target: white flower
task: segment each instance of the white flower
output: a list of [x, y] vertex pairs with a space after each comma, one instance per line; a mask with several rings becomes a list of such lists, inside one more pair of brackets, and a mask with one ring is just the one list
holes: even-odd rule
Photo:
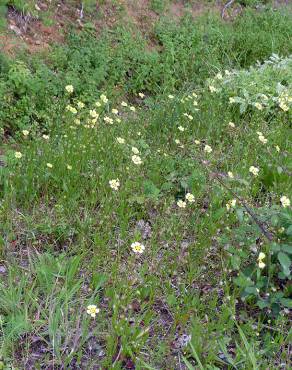
[[111, 124], [113, 124], [113, 119], [107, 116], [105, 116], [104, 119], [105, 122]]
[[29, 134], [29, 131], [27, 130], [23, 130], [22, 133], [26, 138]]
[[71, 113], [76, 114], [77, 113], [77, 109], [76, 108], [71, 106], [72, 105], [67, 105], [66, 110], [70, 111]]
[[189, 203], [193, 203], [195, 200], [195, 198], [193, 194], [189, 193], [187, 193], [185, 197], [185, 198]]
[[262, 261], [264, 260], [266, 256], [265, 253], [261, 252], [260, 252], [257, 261], [258, 259], [258, 265], [260, 269], [263, 269], [265, 267], [265, 263]]
[[194, 143], [197, 145], [201, 144], [200, 143], [200, 141], [198, 140], [194, 140]]
[[258, 176], [259, 170], [259, 168], [252, 166], [249, 168], [249, 172], [253, 174], [255, 177]]
[[144, 252], [145, 248], [145, 246], [139, 242], [135, 242], [131, 244], [131, 249], [132, 249], [134, 253], [138, 254], [142, 254]]
[[98, 101], [94, 104], [98, 107], [101, 107], [101, 103]]
[[138, 153], [139, 155], [139, 151], [138, 148], [134, 147], [131, 148], [133, 149], [131, 149], [133, 153], [137, 155]]
[[15, 152], [14, 156], [16, 156], [14, 157], [18, 159], [22, 158], [22, 153], [20, 152]]
[[171, 95], [168, 95], [169, 100], [170, 99], [174, 99], [174, 96], [170, 94]]
[[42, 134], [43, 139], [48, 140], [49, 140], [49, 135], [44, 134], [43, 136]]
[[74, 89], [75, 88], [71, 85], [67, 85], [65, 88], [68, 93], [73, 93]]
[[124, 139], [120, 137], [119, 137], [116, 139], [119, 144], [124, 144], [125, 143], [125, 139]]
[[99, 116], [97, 112], [93, 109], [94, 110], [90, 110], [89, 113], [92, 118], [98, 118], [98, 116]]
[[117, 109], [112, 109], [112, 113], [117, 115], [119, 113]]
[[235, 208], [237, 200], [236, 202], [236, 199], [232, 199], [231, 201], [230, 199], [226, 205], [227, 210], [229, 210], [231, 208]]
[[141, 158], [137, 155], [133, 155], [132, 158], [133, 163], [137, 165], [143, 164], [142, 163], [142, 162]]
[[285, 208], [290, 206], [290, 199], [286, 196], [282, 196], [280, 199], [280, 201], [283, 207]]
[[103, 94], [100, 96], [100, 100], [104, 103], [107, 103], [108, 101], [107, 97], [105, 97], [107, 96]]
[[230, 97], [229, 99], [229, 103], [232, 104], [236, 102], [235, 98], [234, 97]]
[[186, 202], [182, 200], [178, 200], [177, 202], [177, 206], [180, 208], [185, 208], [186, 206]]
[[134, 106], [130, 106], [130, 108], [129, 109], [134, 112], [136, 111], [136, 108]]
[[88, 305], [87, 308], [87, 315], [88, 313], [91, 317], [95, 318], [96, 317], [96, 313], [97, 315], [100, 311], [97, 307], [96, 305]]
[[109, 184], [112, 189], [117, 191], [118, 190], [120, 186], [120, 182], [119, 179], [112, 179], [114, 180], [110, 180], [109, 183]]
[[180, 144], [180, 140], [179, 139], [175, 139], [175, 143], [178, 144]]
[[139, 94], [138, 92], [139, 97], [143, 99], [145, 96], [146, 95], [140, 92]]
[[49, 168], [53, 168], [53, 165], [51, 163], [47, 163], [47, 167]]
[[229, 122], [228, 124], [231, 128], [235, 128], [235, 124], [233, 122]]
[[229, 178], [233, 179], [234, 177], [233, 173], [231, 171], [227, 171], [229, 172], [227, 173]]
[[180, 127], [179, 125], [178, 130], [182, 132], [185, 131], [185, 128], [181, 126]]
[[280, 152], [280, 147], [278, 145], [275, 147], [277, 152]]
[[204, 150], [206, 153], [211, 153], [212, 151], [212, 150], [211, 146], [207, 145], [205, 145]]
[[77, 107], [80, 109], [84, 108], [85, 104], [83, 102], [79, 101], [78, 100]]
[[125, 107], [129, 105], [124, 101], [123, 102], [122, 100], [121, 105]]
[[259, 110], [263, 110], [263, 105], [261, 103], [257, 102], [253, 105]]
[[260, 141], [264, 144], [266, 144], [268, 140], [262, 135], [259, 135], [258, 139], [259, 137], [259, 141]]
[[223, 77], [221, 73], [217, 73], [215, 77], [220, 80], [224, 79], [223, 78]]
[[217, 90], [214, 86], [210, 85], [209, 88], [210, 92], [212, 93], [217, 91]]

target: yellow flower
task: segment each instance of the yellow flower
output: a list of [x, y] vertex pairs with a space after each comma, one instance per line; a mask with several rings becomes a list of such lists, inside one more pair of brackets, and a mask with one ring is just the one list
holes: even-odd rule
[[27, 130], [23, 130], [22, 133], [26, 138], [29, 134], [29, 131]]
[[178, 200], [177, 202], [177, 206], [180, 208], [186, 208], [186, 202], [182, 200]]
[[72, 170], [72, 166], [68, 164], [67, 163], [67, 168], [68, 170]]
[[249, 168], [249, 172], [253, 174], [255, 177], [258, 176], [259, 170], [259, 168], [252, 166]]
[[195, 200], [195, 198], [193, 194], [189, 193], [187, 193], [185, 197], [185, 198], [189, 203], [193, 203]]
[[51, 163], [47, 163], [47, 167], [49, 168], [53, 168], [53, 165]]
[[280, 201], [283, 207], [285, 208], [290, 206], [290, 199], [286, 196], [282, 196], [280, 199]]
[[117, 115], [119, 113], [117, 109], [112, 109], [112, 113]]
[[198, 140], [194, 140], [194, 143], [197, 145], [201, 144], [200, 143], [200, 141]]
[[265, 253], [261, 252], [260, 251], [257, 261], [258, 261], [258, 265], [260, 269], [263, 269], [265, 267], [265, 263], [262, 261], [264, 260], [266, 256]]
[[135, 242], [131, 244], [131, 249], [132, 249], [134, 253], [138, 254], [142, 254], [144, 252], [145, 248], [145, 246], [139, 242]]
[[198, 106], [198, 102], [195, 100], [194, 99], [193, 104], [194, 106]]
[[280, 147], [278, 145], [275, 147], [277, 152], [280, 152]]
[[120, 186], [120, 182], [119, 179], [112, 179], [114, 180], [110, 180], [109, 183], [109, 184], [112, 189], [117, 191], [118, 190]]
[[143, 164], [142, 163], [142, 162], [141, 158], [137, 155], [133, 155], [132, 158], [133, 163], [137, 165]]
[[19, 159], [22, 158], [22, 153], [20, 152], [15, 152], [14, 156], [15, 154], [15, 158]]
[[124, 101], [122, 101], [121, 104], [123, 107], [127, 107], [129, 105]]
[[136, 111], [136, 108], [133, 106], [132, 105], [129, 109], [134, 112]]
[[131, 148], [133, 149], [131, 149], [134, 154], [139, 154], [139, 152], [138, 148], [134, 147]]
[[212, 151], [212, 150], [211, 146], [207, 145], [205, 145], [204, 150], [206, 153], [211, 153]]
[[87, 308], [87, 314], [88, 314], [93, 318], [97, 317], [96, 316], [96, 313], [97, 315], [100, 311], [97, 307], [96, 305], [88, 305]]
[[71, 85], [67, 85], [65, 88], [68, 93], [73, 93], [74, 89], [75, 88]]
[[125, 143], [125, 139], [124, 139], [120, 137], [119, 137], [116, 139], [119, 144], [124, 144]]

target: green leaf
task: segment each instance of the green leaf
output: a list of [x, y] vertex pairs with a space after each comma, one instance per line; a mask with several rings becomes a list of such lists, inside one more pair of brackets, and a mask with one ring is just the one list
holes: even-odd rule
[[281, 250], [281, 246], [278, 244], [274, 242], [274, 243], [271, 244], [271, 251], [274, 252], [279, 252]]
[[283, 244], [282, 246], [281, 244], [281, 250], [286, 253], [291, 254], [292, 254], [292, 245]]
[[159, 196], [160, 191], [151, 180], [148, 180], [144, 181], [144, 192], [147, 197], [156, 198]]
[[280, 301], [281, 304], [286, 307], [292, 309], [292, 299], [288, 298], [281, 298]]
[[292, 236], [292, 225], [290, 225], [286, 230], [286, 235], [291, 236]]
[[289, 257], [286, 253], [280, 252], [278, 254], [278, 259], [282, 267], [284, 275], [287, 276], [291, 275], [290, 274], [290, 271], [291, 261]]

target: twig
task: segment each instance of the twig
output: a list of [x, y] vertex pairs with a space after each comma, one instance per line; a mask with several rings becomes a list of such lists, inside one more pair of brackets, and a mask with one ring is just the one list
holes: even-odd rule
[[250, 216], [253, 220], [258, 226], [262, 232], [265, 237], [270, 241], [273, 241], [273, 236], [271, 232], [265, 228], [265, 225], [258, 219], [256, 215], [236, 193], [230, 188], [219, 178], [218, 174], [217, 173], [214, 177], [214, 179], [215, 179], [226, 189], [240, 202], [246, 211]]
[[81, 5], [80, 15], [80, 19], [83, 19], [84, 13], [83, 14], [84, 6], [83, 1]]
[[224, 6], [221, 13], [221, 17], [224, 18], [225, 12], [227, 9], [229, 7], [233, 4], [235, 0], [229, 0]]

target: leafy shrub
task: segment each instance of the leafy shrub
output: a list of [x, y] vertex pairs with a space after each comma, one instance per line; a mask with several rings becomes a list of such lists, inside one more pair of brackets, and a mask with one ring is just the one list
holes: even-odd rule
[[275, 54], [263, 62], [251, 67], [247, 70], [235, 70], [231, 72], [226, 69], [224, 77], [221, 73], [217, 74], [214, 79], [210, 79], [208, 82], [210, 90], [220, 94], [220, 96], [232, 103], [238, 104], [240, 108], [240, 113], [244, 113], [248, 109], [253, 109], [264, 110], [270, 112], [274, 110], [280, 110], [285, 112], [289, 111], [292, 105], [292, 56], [284, 57], [280, 57]]

